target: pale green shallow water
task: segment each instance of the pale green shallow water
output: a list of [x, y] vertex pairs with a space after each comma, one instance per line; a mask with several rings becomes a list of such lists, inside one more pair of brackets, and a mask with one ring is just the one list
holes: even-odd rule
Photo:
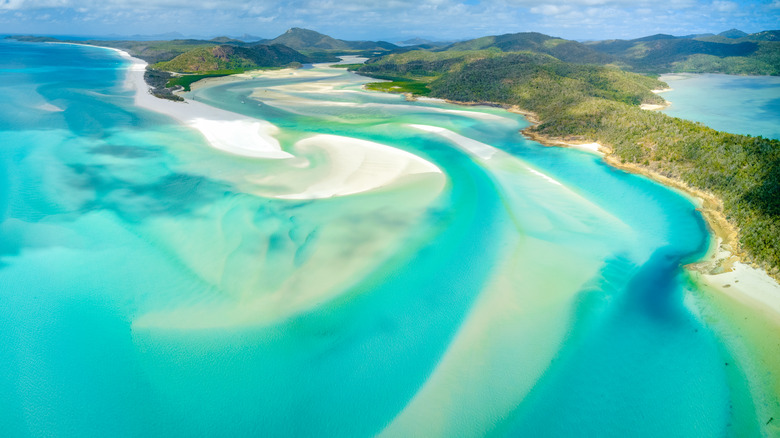
[[[577, 151], [542, 147], [517, 133], [527, 122], [520, 116], [489, 108], [464, 108], [436, 102], [405, 102], [401, 97], [360, 91], [367, 79], [325, 66], [290, 77], [259, 78], [196, 90], [190, 98], [277, 124], [283, 148], [310, 160], [310, 170], [292, 169], [290, 162], [242, 158], [213, 150], [199, 134], [165, 117], [133, 107], [132, 93], [123, 88], [125, 62], [101, 48], [0, 43], [0, 221], [0, 429], [8, 436], [681, 436], [760, 436], [761, 424], [744, 383], [730, 379], [724, 362], [739, 368], [715, 333], [700, 320], [680, 264], [699, 258], [710, 244], [705, 225], [689, 200], [648, 180], [608, 168], [598, 157]], [[408, 151], [437, 165], [445, 173], [439, 178], [430, 175], [366, 193], [320, 200], [282, 200], [267, 196], [276, 189], [263, 178], [292, 174], [316, 180], [327, 165], [328, 157], [295, 149], [294, 142], [316, 134], [332, 134], [373, 141]], [[492, 147], [490, 160], [478, 157], [441, 135], [407, 125], [437, 126]]]

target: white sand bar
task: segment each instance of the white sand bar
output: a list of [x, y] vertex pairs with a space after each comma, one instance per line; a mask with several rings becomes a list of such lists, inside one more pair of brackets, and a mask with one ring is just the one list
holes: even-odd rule
[[369, 141], [334, 135], [319, 134], [302, 140], [295, 144], [295, 151], [314, 153], [319, 149], [327, 156], [328, 171], [325, 177], [320, 179], [297, 193], [281, 194], [274, 196], [283, 199], [320, 199], [366, 192], [397, 183], [409, 176], [421, 174], [440, 174], [443, 180], [443, 173], [437, 166], [415, 155], [392, 147]]
[[167, 115], [201, 132], [209, 143], [215, 148], [233, 154], [255, 158], [280, 159], [289, 158], [293, 156], [282, 150], [280, 144], [272, 135], [278, 133], [278, 128], [269, 122], [218, 109], [195, 101], [177, 102], [158, 98], [149, 93], [149, 87], [143, 78], [147, 62], [132, 57], [125, 52], [117, 51], [133, 63], [129, 70], [127, 82], [128, 86], [136, 90], [135, 105]]
[[486, 160], [492, 158], [497, 150], [491, 146], [466, 137], [447, 129], [435, 126], [414, 124], [409, 124], [408, 126], [422, 131], [434, 133], [451, 141], [464, 151], [477, 157]]
[[[425, 174], [438, 174], [444, 179], [442, 171], [435, 165], [410, 153], [391, 147], [368, 141], [333, 135], [316, 135], [297, 142], [294, 147], [299, 152], [324, 152], [328, 159], [326, 175], [299, 191], [292, 193], [275, 194], [275, 197], [285, 199], [315, 199], [349, 195], [373, 190], [396, 183], [412, 175]], [[143, 79], [146, 63], [124, 52], [116, 50], [132, 62], [127, 79], [128, 86], [136, 90], [135, 102], [138, 106], [168, 115], [200, 131], [214, 148], [238, 155], [256, 158], [296, 158], [291, 154], [282, 150], [278, 141], [272, 136], [279, 131], [277, 127], [265, 121], [218, 109], [195, 101], [177, 102], [156, 98], [148, 92], [149, 88]], [[264, 183], [276, 183], [274, 175], [268, 175]], [[285, 71], [277, 74], [294, 74], [298, 71]], [[297, 168], [297, 163], [290, 163]]]
[[754, 306], [772, 310], [776, 318], [780, 321], [780, 285], [764, 271], [750, 266], [741, 262], [736, 262], [733, 266], [733, 271], [711, 275], [704, 274], [701, 276], [706, 283], [723, 293], [743, 302], [752, 303]]

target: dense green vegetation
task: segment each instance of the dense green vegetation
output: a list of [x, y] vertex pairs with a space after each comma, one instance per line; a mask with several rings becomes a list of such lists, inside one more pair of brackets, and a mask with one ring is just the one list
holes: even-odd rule
[[281, 35], [271, 40], [262, 42], [266, 44], [281, 44], [299, 51], [307, 52], [325, 51], [332, 52], [347, 53], [357, 51], [389, 51], [398, 47], [393, 44], [382, 41], [348, 41], [337, 39], [331, 37], [312, 30], [297, 28], [291, 28]]
[[191, 84], [198, 81], [206, 78], [228, 76], [228, 75], [241, 73], [245, 70], [223, 70], [221, 71], [216, 71], [203, 74], [194, 74], [171, 77], [167, 82], [165, 86], [168, 88], [182, 87], [182, 90], [186, 92], [191, 91]]
[[144, 76], [144, 80], [151, 88], [150, 92], [156, 97], [175, 101], [183, 101], [184, 99], [177, 95], [173, 94], [173, 90], [167, 86], [169, 81], [173, 75], [169, 72], [146, 69]]
[[417, 81], [391, 81], [389, 82], [378, 82], [366, 84], [366, 88], [370, 90], [394, 93], [412, 93], [416, 95], [425, 96], [430, 95], [430, 90], [424, 83]]
[[[583, 44], [535, 33], [506, 34], [461, 42], [434, 51], [399, 48], [384, 42], [347, 42], [302, 29], [292, 29], [274, 40], [248, 43], [228, 39], [159, 41], [153, 42], [111, 41], [78, 42], [120, 48], [151, 62], [161, 61], [155, 67], [166, 70], [199, 73], [173, 79], [160, 72], [146, 74], [149, 80], [187, 87], [200, 77], [225, 74], [224, 70], [238, 71], [250, 68], [277, 66], [298, 62], [333, 60], [336, 53], [394, 53], [371, 59], [367, 64], [344, 66], [365, 75], [391, 81], [367, 85], [370, 89], [395, 92], [405, 92], [467, 102], [491, 102], [513, 105], [538, 113], [543, 123], [533, 128], [536, 133], [556, 137], [576, 137], [609, 145], [620, 160], [635, 163], [717, 194], [724, 202], [725, 215], [740, 228], [741, 245], [755, 259], [777, 275], [780, 264], [780, 141], [717, 132], [701, 125], [638, 109], [639, 103], [659, 103], [664, 100], [650, 91], [664, 85], [653, 78], [623, 71], [617, 66], [643, 72], [719, 72], [735, 74], [780, 74], [780, 31], [767, 31], [748, 35], [735, 29], [718, 35], [694, 35], [683, 37], [656, 35], [629, 41], [615, 40]], [[161, 97], [176, 98], [158, 84], [154, 89]], [[13, 37], [29, 41], [57, 41], [51, 38]], [[267, 41], [286, 44], [267, 46]]]
[[589, 43], [590, 47], [615, 58], [619, 64], [636, 71], [661, 73], [668, 72], [686, 72], [773, 75], [780, 75], [780, 31], [767, 31], [749, 35], [737, 30], [733, 29], [718, 35], [696, 35], [685, 37], [677, 37], [661, 34], [633, 40], [614, 40]]
[[[774, 75], [780, 75], [780, 31], [767, 31], [749, 34], [733, 29], [717, 35], [690, 35], [682, 37], [661, 34], [630, 40], [612, 40], [592, 42], [585, 44], [533, 32], [526, 32], [483, 37], [453, 44], [442, 49], [455, 52], [493, 49], [503, 52], [529, 51], [550, 55], [562, 61], [580, 64], [614, 65], [629, 70], [645, 73], [687, 72]], [[407, 50], [402, 48], [395, 52]]]
[[226, 45], [195, 49], [182, 54], [169, 61], [161, 62], [153, 65], [152, 67], [159, 70], [182, 72], [214, 72], [227, 70], [232, 71], [243, 71], [249, 69], [263, 67], [278, 67], [296, 63], [310, 62], [309, 58], [290, 48], [282, 45], [258, 45], [250, 47], [242, 47]]
[[428, 87], [430, 96], [466, 102], [491, 102], [517, 106], [536, 113], [543, 122], [531, 130], [541, 135], [599, 142], [612, 148], [616, 157], [627, 163], [635, 163], [718, 195], [724, 202], [724, 213], [740, 230], [740, 243], [753, 259], [777, 275], [780, 265], [780, 141], [718, 132], [699, 124], [640, 109], [639, 103], [656, 103], [663, 100], [649, 90], [663, 86], [657, 79], [606, 67], [566, 63], [549, 56], [531, 52], [501, 53], [487, 51], [451, 52], [408, 53], [371, 60], [357, 71], [370, 76], [402, 78]]
[[479, 50], [491, 48], [496, 48], [504, 52], [529, 51], [551, 55], [560, 60], [575, 63], [607, 64], [615, 61], [613, 56], [598, 51], [588, 46], [578, 42], [557, 38], [534, 32], [523, 32], [519, 33], [485, 37], [453, 44], [445, 49], [450, 51]]

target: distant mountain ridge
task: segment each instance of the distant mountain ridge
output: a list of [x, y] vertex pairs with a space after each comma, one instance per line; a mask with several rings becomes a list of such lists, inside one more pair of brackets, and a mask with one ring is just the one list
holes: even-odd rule
[[[168, 61], [191, 50], [224, 45], [249, 48], [260, 45], [269, 46], [279, 45], [291, 48], [312, 62], [329, 62], [337, 60], [334, 55], [353, 53], [373, 57], [388, 53], [402, 53], [416, 50], [453, 51], [497, 50], [503, 52], [527, 51], [549, 55], [562, 61], [579, 64], [613, 65], [631, 71], [647, 73], [686, 72], [767, 75], [780, 75], [780, 30], [770, 30], [749, 34], [736, 29], [730, 29], [717, 35], [713, 34], [678, 36], [663, 33], [630, 40], [608, 40], [583, 43], [534, 32], [524, 32], [483, 37], [454, 43], [443, 47], [428, 43], [402, 47], [383, 41], [348, 41], [339, 39], [308, 29], [292, 28], [273, 39], [248, 42], [228, 37], [218, 37], [210, 40], [180, 39], [169, 41], [71, 41], [81, 43], [121, 48], [151, 63]], [[60, 41], [50, 37], [13, 37], [25, 41]], [[241, 65], [248, 58], [236, 53], [235, 64]], [[194, 71], [203, 71], [206, 67], [201, 68], [188, 61], [187, 66]], [[222, 65], [209, 56], [203, 62], [210, 65]]]
[[614, 57], [617, 63], [625, 68], [636, 71], [657, 73], [672, 72], [683, 72], [773, 75], [780, 75], [780, 31], [775, 30], [748, 34], [735, 28], [716, 35], [693, 35], [680, 37], [666, 34], [658, 34], [630, 40], [608, 40], [586, 43], [590, 48]]
[[418, 37], [407, 39], [408, 40], [401, 41], [394, 43], [398, 46], [422, 46], [422, 45], [435, 47], [436, 46], [445, 46], [450, 45], [454, 43], [453, 41], [439, 41]]
[[299, 28], [292, 28], [272, 40], [260, 41], [265, 44], [281, 44], [296, 50], [301, 51], [326, 50], [327, 51], [368, 51], [373, 50], [388, 51], [399, 47], [394, 44], [383, 41], [349, 41], [337, 39], [312, 30]]
[[547, 54], [563, 61], [581, 64], [606, 64], [615, 60], [612, 56], [598, 51], [584, 44], [574, 41], [558, 38], [535, 32], [523, 32], [519, 33], [490, 36], [459, 42], [446, 47], [446, 51], [480, 50], [496, 48], [504, 52], [530, 51]]
[[747, 33], [737, 29], [733, 28], [731, 29], [720, 33], [717, 35], [727, 38], [733, 38], [731, 39], [741, 38], [749, 36]]

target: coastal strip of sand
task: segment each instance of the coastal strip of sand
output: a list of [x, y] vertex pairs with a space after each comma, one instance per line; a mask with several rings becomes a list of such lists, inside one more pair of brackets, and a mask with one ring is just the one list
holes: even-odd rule
[[[281, 199], [318, 199], [350, 195], [375, 190], [404, 181], [419, 174], [444, 174], [437, 166], [415, 155], [389, 146], [348, 137], [329, 135], [314, 135], [297, 142], [293, 148], [298, 155], [282, 150], [280, 142], [273, 136], [279, 131], [277, 127], [266, 121], [223, 110], [189, 99], [181, 103], [158, 98], [149, 93], [149, 86], [143, 81], [147, 63], [120, 50], [116, 51], [131, 62], [128, 72], [127, 85], [135, 90], [135, 104], [143, 108], [165, 114], [199, 131], [214, 148], [233, 154], [254, 158], [274, 159], [297, 158], [290, 166], [301, 169], [301, 161], [311, 166], [306, 154], [318, 154], [327, 156], [327, 172], [318, 172], [319, 178], [303, 187], [287, 178], [295, 173], [285, 172], [267, 175], [260, 185], [276, 187], [275, 191], [265, 193], [260, 190], [264, 195]], [[277, 70], [271, 75], [283, 75], [289, 73]], [[224, 79], [212, 84], [223, 83]]]
[[212, 147], [232, 154], [254, 158], [279, 159], [292, 158], [292, 155], [284, 151], [273, 136], [279, 129], [269, 122], [218, 109], [195, 101], [176, 102], [155, 97], [149, 92], [150, 88], [144, 79], [147, 63], [141, 59], [133, 57], [127, 52], [116, 48], [84, 44], [55, 42], [54, 44], [63, 44], [110, 50], [115, 52], [130, 62], [125, 83], [127, 88], [135, 91], [134, 102], [139, 107], [167, 115], [200, 132]]
[[[738, 230], [725, 218], [722, 201], [715, 195], [693, 187], [681, 180], [667, 177], [650, 169], [634, 163], [625, 163], [612, 156], [612, 148], [596, 143], [590, 143], [585, 147], [593, 148], [604, 157], [604, 161], [611, 166], [630, 173], [639, 174], [684, 194], [695, 201], [711, 232], [715, 243], [704, 260], [685, 266], [711, 288], [735, 299], [739, 298], [742, 303], [759, 311], [771, 310], [776, 320], [780, 322], [780, 283], [765, 271], [746, 262], [746, 255], [740, 250]], [[525, 136], [545, 146], [568, 147], [581, 147], [584, 145], [557, 138], [552, 138], [538, 134], [527, 128], [522, 131]], [[512, 107], [510, 111], [522, 114], [532, 123], [531, 127], [538, 125], [540, 121], [536, 114]]]
[[183, 102], [176, 102], [158, 98], [149, 93], [149, 86], [143, 81], [147, 63], [142, 60], [130, 56], [127, 52], [117, 51], [132, 63], [128, 70], [127, 85], [135, 90], [135, 104], [140, 107], [167, 115], [199, 131], [214, 148], [233, 154], [255, 158], [279, 159], [292, 158], [291, 154], [282, 150], [279, 142], [273, 136], [279, 129], [269, 122], [244, 116], [212, 107], [202, 103], [190, 100]]

